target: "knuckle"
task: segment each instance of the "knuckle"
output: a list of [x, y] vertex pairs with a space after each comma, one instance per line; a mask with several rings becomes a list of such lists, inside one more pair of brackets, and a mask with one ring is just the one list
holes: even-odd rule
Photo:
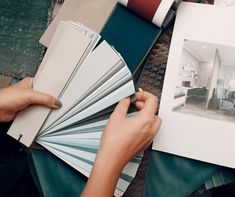
[[32, 80], [32, 77], [26, 77], [22, 80], [29, 81], [27, 80]]
[[154, 137], [155, 135], [155, 131], [152, 129], [147, 129], [145, 132], [145, 138], [149, 141], [151, 141]]
[[27, 86], [31, 88], [32, 87], [32, 83], [33, 79], [32, 77], [26, 77], [21, 81], [26, 84], [27, 84]]
[[151, 126], [153, 122], [153, 118], [150, 116], [143, 116], [142, 120], [142, 124], [144, 124], [144, 126]]
[[154, 96], [156, 98], [154, 98], [156, 103], [158, 103], [159, 102], [158, 97]]
[[152, 98], [151, 98], [156, 105], [158, 104], [158, 98], [156, 96], [152, 95]]

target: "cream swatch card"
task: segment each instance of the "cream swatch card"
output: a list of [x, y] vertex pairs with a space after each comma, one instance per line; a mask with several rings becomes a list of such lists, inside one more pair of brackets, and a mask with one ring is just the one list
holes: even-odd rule
[[117, 1], [115, 0], [85, 0], [87, 1], [81, 0], [66, 0], [63, 4], [61, 9], [59, 11], [55, 18], [51, 23], [41, 38], [40, 41], [44, 46], [48, 47], [50, 42], [57, 27], [60, 21], [66, 21], [71, 20], [76, 22], [78, 21], [84, 24], [95, 31], [99, 33], [102, 29], [116, 5]]
[[[45, 64], [46, 64], [40, 73], [34, 86], [34, 90], [41, 91], [53, 95], [54, 97], [58, 97], [72, 74], [78, 63], [84, 54], [91, 41], [91, 39], [80, 32], [73, 28], [67, 28], [61, 37], [58, 43]], [[49, 113], [51, 109], [40, 106], [32, 106], [18, 113], [18, 114], [10, 129], [8, 133], [15, 138], [18, 139], [26, 145], [29, 146], [38, 132]], [[65, 53], [65, 51], [69, 51], [69, 53]]]
[[[42, 129], [46, 128], [49, 126], [61, 117], [68, 111], [78, 103], [85, 92], [97, 83], [97, 81], [103, 77], [106, 73], [114, 67], [117, 62], [122, 61], [118, 54], [114, 53], [112, 47], [108, 43], [104, 41], [99, 45], [96, 49], [85, 61], [81, 66], [74, 76], [72, 81], [61, 97], [61, 102], [64, 104], [61, 109], [52, 112], [49, 117], [46, 121]], [[104, 54], [106, 54], [106, 58], [104, 58]]]

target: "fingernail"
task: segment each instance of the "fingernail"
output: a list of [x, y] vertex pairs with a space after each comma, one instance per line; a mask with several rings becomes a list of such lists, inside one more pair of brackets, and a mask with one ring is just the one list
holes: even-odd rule
[[57, 108], [61, 108], [62, 107], [62, 103], [58, 100], [55, 100], [55, 105]]

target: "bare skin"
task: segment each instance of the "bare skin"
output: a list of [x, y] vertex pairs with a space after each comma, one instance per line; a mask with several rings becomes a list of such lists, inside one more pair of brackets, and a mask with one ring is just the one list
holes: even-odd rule
[[33, 78], [28, 77], [17, 83], [15, 84], [2, 89], [0, 89], [0, 122], [6, 122], [10, 121], [14, 119], [18, 111], [19, 111], [33, 104], [38, 104], [43, 105], [50, 108], [58, 108], [61, 106], [61, 102], [59, 101], [55, 98], [50, 95], [32, 90], [33, 82]]

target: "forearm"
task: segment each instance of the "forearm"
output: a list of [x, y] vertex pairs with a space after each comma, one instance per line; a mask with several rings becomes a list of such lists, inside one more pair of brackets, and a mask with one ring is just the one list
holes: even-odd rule
[[103, 153], [98, 153], [95, 162], [90, 176], [84, 190], [83, 191], [81, 195], [81, 197], [89, 197], [93, 196], [100, 197], [112, 197], [114, 193], [117, 182], [124, 166], [123, 164], [116, 162], [112, 159], [111, 160], [112, 154], [108, 157], [102, 154]]

